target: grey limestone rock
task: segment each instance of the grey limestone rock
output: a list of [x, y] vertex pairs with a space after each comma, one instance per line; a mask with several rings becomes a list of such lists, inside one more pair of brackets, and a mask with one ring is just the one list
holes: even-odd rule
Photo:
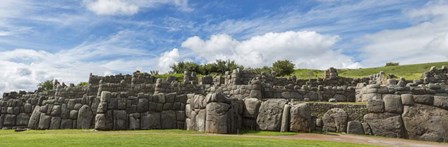
[[282, 113], [284, 105], [288, 102], [284, 99], [269, 99], [261, 104], [261, 105], [257, 119], [257, 125], [258, 123], [260, 129], [263, 130], [276, 131], [280, 131], [280, 128]]
[[334, 132], [345, 132], [345, 131], [347, 127], [348, 116], [346, 112], [342, 109], [338, 108], [334, 108], [329, 110], [323, 115], [322, 119], [323, 121], [323, 129], [327, 131]]

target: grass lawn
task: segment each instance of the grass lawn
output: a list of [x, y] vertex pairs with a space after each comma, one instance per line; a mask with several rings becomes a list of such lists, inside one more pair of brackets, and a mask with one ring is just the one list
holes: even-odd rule
[[134, 131], [104, 131], [82, 130], [55, 130], [35, 131], [15, 132], [12, 130], [0, 130], [0, 147], [11, 146], [24, 146], [31, 147], [42, 146], [46, 147], [51, 146], [119, 146], [191, 146], [199, 147], [204, 146], [260, 146], [334, 146], [349, 147], [368, 146], [368, 145], [323, 141], [294, 140], [269, 138], [266, 136], [292, 135], [296, 133], [264, 132], [266, 131], [242, 131], [242, 135], [208, 135], [199, 132], [180, 130], [156, 130]]

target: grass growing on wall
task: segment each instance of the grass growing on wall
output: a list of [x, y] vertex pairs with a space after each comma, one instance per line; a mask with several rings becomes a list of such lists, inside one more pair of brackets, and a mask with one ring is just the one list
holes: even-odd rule
[[[24, 146], [29, 147], [68, 146], [103, 146], [107, 147], [114, 146], [130, 146], [134, 147], [143, 146], [192, 146], [196, 147], [221, 146], [276, 146], [321, 146], [350, 147], [367, 146], [369, 145], [337, 142], [325, 141], [296, 140], [280, 139], [261, 137], [256, 137], [257, 133], [248, 133], [252, 136], [240, 135], [220, 135], [197, 133], [191, 131], [177, 130], [158, 130], [136, 131], [103, 131], [81, 130], [53, 130], [35, 131], [15, 132], [12, 130], [0, 130], [0, 146], [10, 146], [19, 147]], [[270, 132], [266, 134], [276, 134]]]

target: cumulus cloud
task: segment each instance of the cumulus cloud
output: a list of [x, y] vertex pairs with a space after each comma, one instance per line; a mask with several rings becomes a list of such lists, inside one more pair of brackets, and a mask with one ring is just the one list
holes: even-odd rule
[[175, 48], [170, 51], [165, 51], [167, 52], [162, 53], [158, 60], [158, 68], [159, 72], [164, 73], [169, 72], [170, 70], [170, 66], [178, 62], [180, 58], [179, 52], [177, 48]]
[[197, 36], [191, 37], [182, 43], [182, 47], [192, 51], [206, 62], [212, 62], [218, 59], [227, 59], [234, 60], [238, 63], [247, 66], [254, 67], [258, 67], [266, 65], [270, 65], [277, 60], [289, 59], [296, 64], [296, 67], [305, 68], [317, 68], [322, 69], [330, 67], [351, 68], [360, 66], [359, 64], [353, 61], [350, 57], [339, 52], [333, 49], [333, 45], [339, 40], [339, 36], [325, 35], [316, 32], [306, 31], [300, 31], [296, 32], [292, 31], [287, 32], [273, 33], [267, 33], [263, 35], [252, 37], [246, 40], [237, 40], [230, 36], [225, 34], [212, 35], [209, 40], [204, 40]]
[[401, 29], [387, 30], [368, 35], [363, 38], [365, 45], [360, 50], [360, 58], [363, 59], [362, 64], [369, 66], [380, 66], [388, 62], [399, 62], [403, 64], [422, 63], [427, 62], [448, 61], [448, 3], [430, 2], [427, 5], [420, 9], [409, 10], [405, 12], [411, 20], [417, 21], [416, 24], [406, 28]]
[[89, 73], [100, 75], [123, 73], [130, 73], [136, 70], [150, 70], [150, 68], [157, 68], [157, 58], [147, 52], [146, 50], [133, 46], [135, 43], [129, 41], [133, 36], [132, 32], [122, 31], [103, 40], [96, 40], [91, 42], [87, 42], [70, 49], [65, 49], [55, 52], [51, 52], [32, 49], [16, 49], [4, 51], [0, 51], [0, 92], [10, 91], [25, 90], [31, 91], [37, 89], [37, 84], [46, 80], [58, 79], [63, 82], [72, 83], [78, 83], [88, 80]]
[[154, 8], [161, 5], [172, 5], [176, 6], [179, 10], [184, 11], [189, 11], [193, 10], [188, 6], [188, 0], [85, 0], [84, 3], [87, 9], [93, 12], [98, 15], [133, 15], [139, 12], [140, 9], [150, 8]]

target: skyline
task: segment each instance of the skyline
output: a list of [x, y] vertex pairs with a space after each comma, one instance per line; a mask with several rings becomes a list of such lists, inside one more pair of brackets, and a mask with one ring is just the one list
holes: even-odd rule
[[39, 2], [28, 0], [2, 0], [0, 6], [0, 80], [0, 92], [20, 89], [33, 90], [39, 82], [51, 79], [59, 79], [66, 82], [76, 83], [87, 80], [90, 72], [99, 75], [123, 73], [131, 73], [136, 70], [146, 71], [157, 70], [163, 73], [169, 71], [169, 66], [179, 61], [192, 61], [200, 64], [212, 62], [218, 59], [229, 59], [246, 66], [257, 67], [272, 64], [275, 60], [286, 59], [293, 61], [297, 68], [325, 69], [330, 67], [343, 68], [358, 68], [382, 66], [387, 62], [398, 62], [402, 64], [448, 61], [448, 0], [431, 1], [411, 0], [404, 3], [398, 0], [379, 1], [367, 0], [356, 1], [350, 0], [260, 1], [250, 0], [242, 1], [170, 0], [111, 0], [49, 1]]

